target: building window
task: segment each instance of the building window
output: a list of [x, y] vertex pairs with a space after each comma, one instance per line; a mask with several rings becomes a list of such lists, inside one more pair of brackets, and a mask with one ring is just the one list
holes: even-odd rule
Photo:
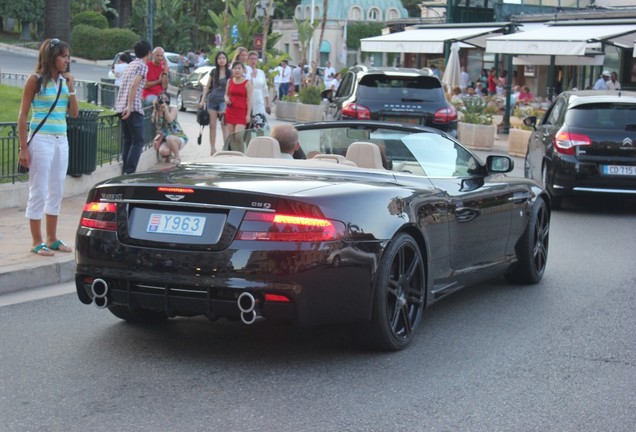
[[368, 10], [368, 18], [366, 18], [370, 21], [380, 21], [382, 20], [381, 11], [377, 8], [374, 7]]
[[350, 8], [348, 16], [350, 21], [351, 20], [358, 21], [362, 20], [363, 15], [362, 10], [359, 6], [354, 6]]
[[296, 19], [303, 19], [302, 14], [302, 10], [301, 6], [297, 6], [295, 9], [295, 11], [294, 15]]
[[399, 12], [394, 8], [390, 8], [386, 13], [387, 21], [397, 20], [399, 17]]

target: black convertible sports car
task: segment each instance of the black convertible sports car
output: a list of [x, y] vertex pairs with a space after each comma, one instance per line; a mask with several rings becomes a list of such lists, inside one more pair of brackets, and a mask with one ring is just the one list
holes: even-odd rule
[[250, 324], [262, 319], [294, 321], [302, 325], [329, 323], [355, 323], [362, 339], [383, 350], [399, 350], [412, 340], [426, 306], [462, 287], [504, 274], [511, 281], [524, 284], [538, 283], [544, 273], [548, 251], [550, 212], [548, 195], [534, 180], [507, 177], [514, 164], [508, 156], [488, 156], [485, 163], [444, 132], [424, 127], [380, 122], [343, 121], [298, 124], [300, 142], [309, 159], [281, 159], [278, 143], [270, 137], [240, 137], [238, 147], [247, 141], [246, 151], [223, 150], [201, 163], [183, 164], [165, 171], [140, 173], [111, 179], [95, 186], [89, 193], [76, 237], [76, 286], [80, 301], [107, 309], [119, 318], [135, 322], [159, 322], [170, 317], [204, 315], [212, 319], [223, 317]]

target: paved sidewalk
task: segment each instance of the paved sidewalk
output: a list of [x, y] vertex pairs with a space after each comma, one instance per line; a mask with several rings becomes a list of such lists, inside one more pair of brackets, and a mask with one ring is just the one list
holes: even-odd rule
[[[20, 189], [22, 206], [7, 208], [0, 208], [0, 278], [0, 294], [32, 288], [68, 282], [74, 280], [75, 264], [74, 253], [57, 252], [54, 257], [37, 256], [30, 251], [31, 241], [28, 224], [24, 215], [26, 199], [26, 188]], [[74, 195], [64, 198], [61, 213], [58, 220], [58, 237], [74, 247], [75, 235], [85, 200], [85, 195], [92, 184], [85, 181], [83, 189]], [[179, 113], [179, 119], [190, 140], [181, 153], [181, 162], [193, 162], [210, 155], [208, 128], [204, 129], [202, 145], [197, 145], [199, 127], [196, 123], [196, 114], [192, 112]], [[151, 170], [164, 169], [170, 165], [156, 161], [153, 149], [144, 153], [146, 166]], [[507, 137], [500, 135], [496, 142], [494, 152], [507, 155]], [[220, 128], [217, 133], [217, 149], [223, 147]], [[98, 168], [98, 170], [117, 170], [117, 166]], [[514, 157], [517, 168], [522, 166], [522, 160]], [[270, 125], [282, 122], [270, 117]], [[476, 151], [484, 159], [489, 152]]]

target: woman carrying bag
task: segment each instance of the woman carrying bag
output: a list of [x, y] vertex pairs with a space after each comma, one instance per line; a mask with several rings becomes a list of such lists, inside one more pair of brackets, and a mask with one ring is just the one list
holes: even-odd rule
[[[70, 46], [65, 42], [58, 39], [46, 39], [40, 47], [35, 73], [28, 78], [23, 91], [18, 121], [18, 132], [20, 147], [19, 164], [29, 169], [29, 193], [25, 215], [28, 219], [32, 238], [31, 252], [41, 256], [53, 256], [55, 250], [62, 252], [71, 252], [72, 248], [57, 238], [57, 222], [62, 202], [64, 183], [68, 166], [69, 153], [67, 135], [66, 115], [78, 117], [79, 108], [74, 85], [74, 76], [69, 72], [70, 56]], [[46, 242], [42, 237], [41, 222], [43, 215], [46, 220]], [[26, 125], [30, 109], [32, 113], [30, 125]], [[32, 135], [29, 140], [29, 129]]]

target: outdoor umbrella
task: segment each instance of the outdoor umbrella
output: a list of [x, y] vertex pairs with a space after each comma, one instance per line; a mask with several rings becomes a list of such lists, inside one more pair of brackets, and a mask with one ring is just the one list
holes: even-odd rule
[[459, 42], [455, 42], [451, 44], [450, 52], [442, 80], [443, 83], [447, 85], [446, 91], [450, 94], [452, 94], [452, 88], [460, 86], [460, 73], [459, 46]]

